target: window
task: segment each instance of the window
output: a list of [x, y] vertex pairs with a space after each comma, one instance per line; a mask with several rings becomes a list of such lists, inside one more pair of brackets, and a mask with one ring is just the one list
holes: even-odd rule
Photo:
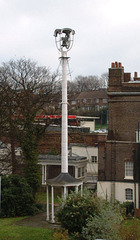
[[78, 168], [78, 177], [81, 177], [81, 168]]
[[99, 105], [95, 105], [95, 111], [99, 111]]
[[74, 100], [72, 100], [71, 104], [74, 105], [76, 104], [76, 101]]
[[99, 99], [96, 99], [96, 103], [99, 103]]
[[88, 111], [92, 110], [92, 107], [90, 106], [88, 106], [84, 108]]
[[129, 161], [126, 161], [125, 164], [125, 178], [133, 179], [133, 162]]
[[83, 103], [86, 103], [87, 101], [87, 99], [83, 99]]
[[128, 200], [133, 200], [133, 190], [129, 188], [128, 188], [126, 189], [125, 190], [125, 199]]
[[91, 156], [92, 161], [93, 163], [97, 163], [97, 156]]
[[82, 110], [85, 110], [87, 108], [83, 106], [82, 105]]
[[103, 99], [103, 103], [107, 103], [107, 99]]
[[82, 176], [86, 175], [85, 174], [85, 170], [83, 166], [82, 168]]
[[85, 176], [85, 168], [83, 166], [82, 168], [78, 168], [78, 176], [79, 178]]
[[140, 142], [140, 130], [137, 130], [136, 133], [136, 142]]

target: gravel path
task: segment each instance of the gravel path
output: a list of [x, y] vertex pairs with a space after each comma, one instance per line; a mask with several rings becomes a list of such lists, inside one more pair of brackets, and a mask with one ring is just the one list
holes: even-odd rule
[[16, 222], [16, 225], [22, 226], [35, 227], [45, 228], [56, 229], [61, 228], [61, 225], [57, 224], [50, 223], [46, 221], [46, 212], [42, 212], [44, 213], [40, 213], [34, 216], [31, 216], [24, 219]]

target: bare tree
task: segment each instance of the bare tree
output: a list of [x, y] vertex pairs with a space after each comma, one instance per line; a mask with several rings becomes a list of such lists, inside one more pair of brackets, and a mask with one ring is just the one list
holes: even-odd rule
[[80, 75], [76, 77], [74, 82], [75, 86], [75, 91], [79, 92], [77, 93], [88, 91], [98, 90], [98, 89], [103, 87], [103, 84], [101, 80], [103, 80], [100, 77], [92, 75], [86, 76], [82, 76]]
[[100, 80], [102, 88], [107, 88], [108, 86], [108, 73], [106, 72], [107, 73], [103, 73], [100, 78]]
[[93, 76], [91, 75], [87, 77], [87, 81], [88, 91], [98, 90], [101, 86], [100, 82], [100, 78], [97, 76]]
[[46, 118], [43, 126], [36, 122], [35, 124], [35, 117], [40, 114], [46, 113], [50, 113], [52, 106], [59, 94], [56, 78], [57, 78], [57, 74], [51, 74], [49, 70], [45, 67], [39, 67], [36, 63], [29, 60], [24, 59], [20, 59], [16, 61], [12, 60], [7, 63], [3, 63], [3, 64], [0, 68], [0, 111], [0, 135], [1, 139], [8, 139], [7, 142], [10, 143], [11, 151], [11, 159], [12, 173], [17, 173], [18, 169], [18, 163], [16, 155], [16, 150], [19, 145], [22, 149], [23, 158], [26, 170], [30, 169], [30, 171], [25, 171], [31, 180], [30, 172], [32, 173], [31, 169], [38, 174], [37, 160], [38, 152], [38, 143], [41, 136], [44, 132], [46, 128], [48, 123]]

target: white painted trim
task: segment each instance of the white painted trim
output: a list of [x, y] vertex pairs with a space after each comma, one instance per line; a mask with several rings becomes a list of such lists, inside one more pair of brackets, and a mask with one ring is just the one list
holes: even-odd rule
[[125, 176], [125, 178], [123, 179], [128, 180], [134, 180], [134, 177], [132, 176]]
[[48, 184], [47, 186], [47, 190], [46, 188], [47, 196], [47, 216], [46, 220], [49, 221], [49, 195]]
[[52, 218], [51, 222], [54, 223], [55, 222], [54, 219], [54, 188], [55, 187], [51, 186], [51, 206], [52, 214]]

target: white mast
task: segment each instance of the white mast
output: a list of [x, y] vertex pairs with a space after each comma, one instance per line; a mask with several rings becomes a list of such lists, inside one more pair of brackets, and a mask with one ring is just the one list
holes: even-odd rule
[[55, 39], [56, 41], [56, 45], [58, 49], [61, 53], [61, 57], [60, 58], [62, 62], [62, 121], [61, 140], [61, 172], [64, 173], [68, 173], [68, 116], [68, 111], [67, 92], [67, 62], [68, 58], [67, 56], [67, 52], [72, 48], [75, 31], [71, 29], [67, 28], [63, 28], [65, 29], [56, 29], [54, 33]]
[[64, 173], [68, 173], [68, 117], [67, 119], [68, 111], [67, 92], [67, 73], [66, 75], [67, 69], [66, 70], [67, 64], [67, 52], [64, 52], [63, 50], [62, 55], [62, 89], [62, 122], [61, 145], [61, 172]]

